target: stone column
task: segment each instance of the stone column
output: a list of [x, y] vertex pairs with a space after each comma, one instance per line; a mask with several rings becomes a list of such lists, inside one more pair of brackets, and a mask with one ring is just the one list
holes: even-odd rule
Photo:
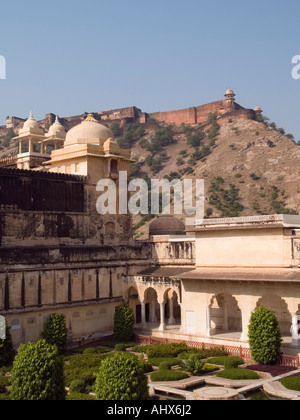
[[175, 325], [176, 323], [174, 316], [174, 298], [172, 297], [169, 301], [170, 317], [168, 321], [168, 324], [171, 325]]
[[141, 319], [142, 317], [141, 322], [143, 327], [145, 327], [146, 323], [146, 304], [145, 302], [141, 302]]
[[299, 328], [298, 321], [298, 316], [295, 314], [293, 314], [292, 319], [291, 333], [292, 335], [292, 346], [294, 347], [298, 347], [299, 345], [299, 336], [298, 332]]
[[252, 312], [251, 310], [243, 310], [242, 308], [241, 312], [242, 316], [242, 332], [240, 340], [244, 342], [248, 341], [249, 337], [248, 336], [248, 329]]
[[206, 311], [206, 335], [209, 339], [211, 336], [211, 309], [209, 306]]
[[32, 153], [33, 151], [33, 143], [31, 137], [29, 140], [29, 153]]
[[165, 329], [165, 303], [163, 302], [158, 304], [160, 305], [160, 324], [159, 329], [160, 331], [164, 331]]

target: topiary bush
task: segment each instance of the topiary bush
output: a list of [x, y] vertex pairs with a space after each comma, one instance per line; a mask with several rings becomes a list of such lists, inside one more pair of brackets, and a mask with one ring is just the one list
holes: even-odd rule
[[47, 344], [45, 340], [41, 340], [36, 343], [29, 343], [22, 345], [19, 349], [13, 365], [12, 374], [12, 378], [11, 399], [16, 400], [65, 400], [65, 392], [63, 368], [63, 362], [55, 345]]
[[47, 344], [56, 345], [58, 349], [60, 354], [64, 353], [66, 349], [68, 337], [68, 330], [66, 327], [66, 322], [64, 316], [60, 314], [51, 314], [47, 319], [44, 324], [44, 328], [42, 334], [42, 338], [46, 340]]
[[123, 342], [128, 342], [132, 339], [133, 335], [133, 331], [135, 320], [133, 309], [124, 303], [116, 307], [114, 318], [114, 334], [116, 341]]
[[273, 312], [263, 307], [261, 307], [251, 314], [249, 328], [249, 342], [253, 360], [258, 363], [266, 365], [276, 363], [280, 355], [280, 349], [282, 340], [278, 320]]
[[148, 400], [149, 398], [147, 378], [144, 372], [144, 363], [133, 354], [122, 352], [114, 353], [114, 356], [103, 361], [100, 367], [99, 373], [97, 374], [95, 386], [95, 392], [98, 400]]

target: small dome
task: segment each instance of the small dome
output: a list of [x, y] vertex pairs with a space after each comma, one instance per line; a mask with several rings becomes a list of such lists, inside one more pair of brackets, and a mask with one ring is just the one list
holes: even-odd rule
[[162, 215], [151, 222], [149, 226], [149, 236], [166, 235], [185, 235], [185, 227], [184, 223], [180, 220], [170, 215]]
[[23, 128], [23, 130], [35, 129], [39, 129], [39, 125], [38, 123], [33, 116], [32, 110], [31, 112], [30, 110], [30, 115], [28, 119], [25, 122]]
[[234, 94], [233, 90], [229, 89], [229, 91], [228, 89], [225, 95], [225, 96], [230, 95], [234, 95], [235, 97], [235, 92]]
[[80, 124], [74, 127], [67, 133], [65, 145], [66, 146], [78, 144], [89, 144], [102, 145], [106, 140], [110, 138], [115, 139], [114, 135], [110, 129], [101, 124], [94, 118], [92, 114], [89, 114], [86, 119]]
[[56, 119], [54, 124], [49, 128], [49, 132], [46, 135], [46, 137], [50, 137], [59, 135], [60, 136], [64, 135], [66, 134], [64, 126], [59, 122], [58, 117], [57, 115], [56, 118]]
[[257, 113], [262, 113], [262, 109], [258, 106], [254, 108], [254, 111]]

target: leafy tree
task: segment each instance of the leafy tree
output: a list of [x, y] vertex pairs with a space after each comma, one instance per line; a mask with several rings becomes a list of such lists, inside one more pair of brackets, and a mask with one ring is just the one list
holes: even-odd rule
[[29, 343], [22, 345], [19, 349], [13, 365], [12, 374], [12, 381], [11, 396], [13, 400], [43, 400], [65, 400], [64, 376], [63, 371], [63, 364], [62, 357], [59, 355], [57, 347], [54, 345], [47, 344], [45, 340], [41, 340], [36, 343]]
[[13, 362], [14, 356], [14, 351], [12, 339], [10, 331], [10, 326], [9, 328], [7, 321], [6, 324], [6, 339], [4, 340], [0, 340], [0, 367], [3, 366], [8, 366]]
[[133, 335], [133, 331], [135, 320], [133, 309], [124, 303], [116, 307], [114, 318], [114, 335], [116, 340], [122, 342], [128, 342], [132, 339]]
[[252, 354], [253, 360], [264, 365], [272, 364], [276, 363], [280, 354], [280, 348], [282, 340], [278, 320], [273, 312], [263, 307], [261, 307], [252, 313], [249, 326], [249, 342]]
[[68, 335], [68, 329], [66, 328], [66, 324], [64, 316], [59, 314], [51, 314], [47, 319], [44, 325], [44, 329], [42, 333], [42, 338], [45, 339], [48, 344], [56, 345], [60, 354], [62, 354], [65, 352], [67, 343]]
[[105, 359], [102, 363], [96, 379], [95, 388], [95, 392], [98, 400], [145, 400], [149, 399], [147, 379], [144, 372], [144, 363], [133, 354], [122, 352], [117, 352], [113, 357]]

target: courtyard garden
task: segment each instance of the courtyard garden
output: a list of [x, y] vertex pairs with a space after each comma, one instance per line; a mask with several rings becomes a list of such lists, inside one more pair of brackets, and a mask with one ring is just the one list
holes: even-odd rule
[[[280, 341], [276, 322], [275, 325], [275, 340], [272, 334], [266, 335], [260, 327], [261, 322], [254, 318], [259, 328], [253, 328], [251, 337], [254, 349], [258, 339], [261, 343], [260, 347], [256, 346], [255, 364], [252, 364], [240, 357], [230, 356], [224, 348], [218, 346], [207, 348], [203, 345], [199, 348], [190, 347], [185, 343], [163, 343], [151, 345], [136, 345], [133, 339], [133, 314], [125, 304], [116, 309], [114, 341], [102, 342], [92, 347], [78, 343], [78, 348], [67, 349], [67, 331], [64, 318], [60, 315], [51, 315], [46, 322], [41, 340], [36, 343], [28, 343], [21, 346], [15, 354], [12, 344], [9, 327], [7, 325], [6, 340], [0, 342], [0, 400], [149, 400], [158, 397], [155, 384], [169, 384], [173, 389], [182, 385], [188, 390], [195, 385], [205, 384], [206, 378], [213, 378], [226, 387], [224, 380], [231, 381], [230, 387], [239, 388], [237, 381], [247, 381], [251, 383], [263, 378], [280, 375], [291, 371], [296, 368], [284, 368], [275, 363]], [[300, 391], [300, 376], [294, 376], [282, 379], [281, 383], [285, 389]], [[261, 317], [271, 317], [265, 310], [256, 313]], [[262, 344], [265, 335], [267, 339], [269, 354]], [[253, 398], [268, 399], [265, 394], [257, 395]]]

